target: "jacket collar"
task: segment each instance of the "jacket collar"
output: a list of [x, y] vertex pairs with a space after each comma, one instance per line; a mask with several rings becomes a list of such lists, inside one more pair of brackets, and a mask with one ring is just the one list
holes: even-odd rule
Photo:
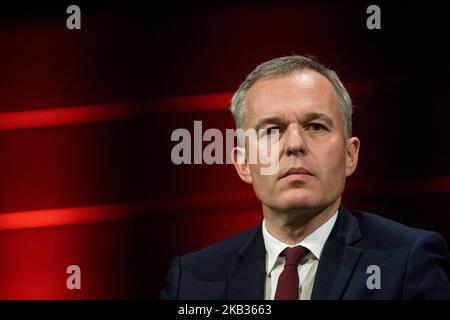
[[361, 254], [362, 250], [351, 245], [361, 238], [361, 233], [356, 219], [341, 203], [338, 215], [335, 225], [326, 242], [321, 256], [315, 278], [311, 299], [330, 299], [335, 300], [340, 299], [349, 281]]
[[262, 222], [254, 233], [237, 253], [236, 261], [231, 267], [227, 276], [227, 291], [226, 293], [227, 299], [252, 300], [264, 300], [265, 272], [265, 260], [266, 254], [262, 232]]

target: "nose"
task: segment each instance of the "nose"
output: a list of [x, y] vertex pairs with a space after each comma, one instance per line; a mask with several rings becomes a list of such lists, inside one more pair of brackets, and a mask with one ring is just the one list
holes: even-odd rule
[[285, 152], [287, 156], [304, 156], [307, 152], [307, 147], [305, 139], [303, 130], [299, 124], [292, 124], [288, 126], [285, 135], [286, 140], [285, 143]]

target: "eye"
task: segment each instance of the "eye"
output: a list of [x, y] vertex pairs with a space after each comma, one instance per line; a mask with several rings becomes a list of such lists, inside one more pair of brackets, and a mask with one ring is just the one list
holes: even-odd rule
[[328, 130], [325, 126], [319, 123], [311, 123], [306, 126], [306, 130], [310, 130], [314, 132], [319, 132]]
[[276, 127], [271, 127], [263, 129], [263, 134], [269, 136], [270, 136], [274, 135], [278, 133], [279, 135], [280, 131], [280, 127], [278, 127], [274, 126]]
[[271, 128], [267, 128], [267, 133], [268, 135], [272, 135], [276, 134], [280, 132], [280, 128], [278, 127], [269, 127]]

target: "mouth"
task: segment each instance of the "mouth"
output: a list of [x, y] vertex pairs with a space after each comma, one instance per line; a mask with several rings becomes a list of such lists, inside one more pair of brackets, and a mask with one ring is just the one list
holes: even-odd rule
[[280, 179], [287, 178], [292, 179], [296, 179], [301, 180], [306, 179], [310, 177], [314, 176], [310, 171], [302, 167], [295, 167], [291, 168], [286, 172], [282, 175]]

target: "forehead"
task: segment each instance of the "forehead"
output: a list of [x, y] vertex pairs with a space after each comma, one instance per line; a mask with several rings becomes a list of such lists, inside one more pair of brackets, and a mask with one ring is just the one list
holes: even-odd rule
[[323, 76], [317, 72], [312, 70], [304, 70], [287, 75], [260, 79], [252, 86], [248, 92], [246, 102], [246, 112], [245, 121], [248, 126], [253, 126], [260, 118], [275, 116], [285, 118], [290, 118], [294, 117], [299, 118], [306, 114], [316, 112], [324, 113], [333, 119], [336, 123], [340, 123], [340, 108], [337, 95], [331, 83]]

